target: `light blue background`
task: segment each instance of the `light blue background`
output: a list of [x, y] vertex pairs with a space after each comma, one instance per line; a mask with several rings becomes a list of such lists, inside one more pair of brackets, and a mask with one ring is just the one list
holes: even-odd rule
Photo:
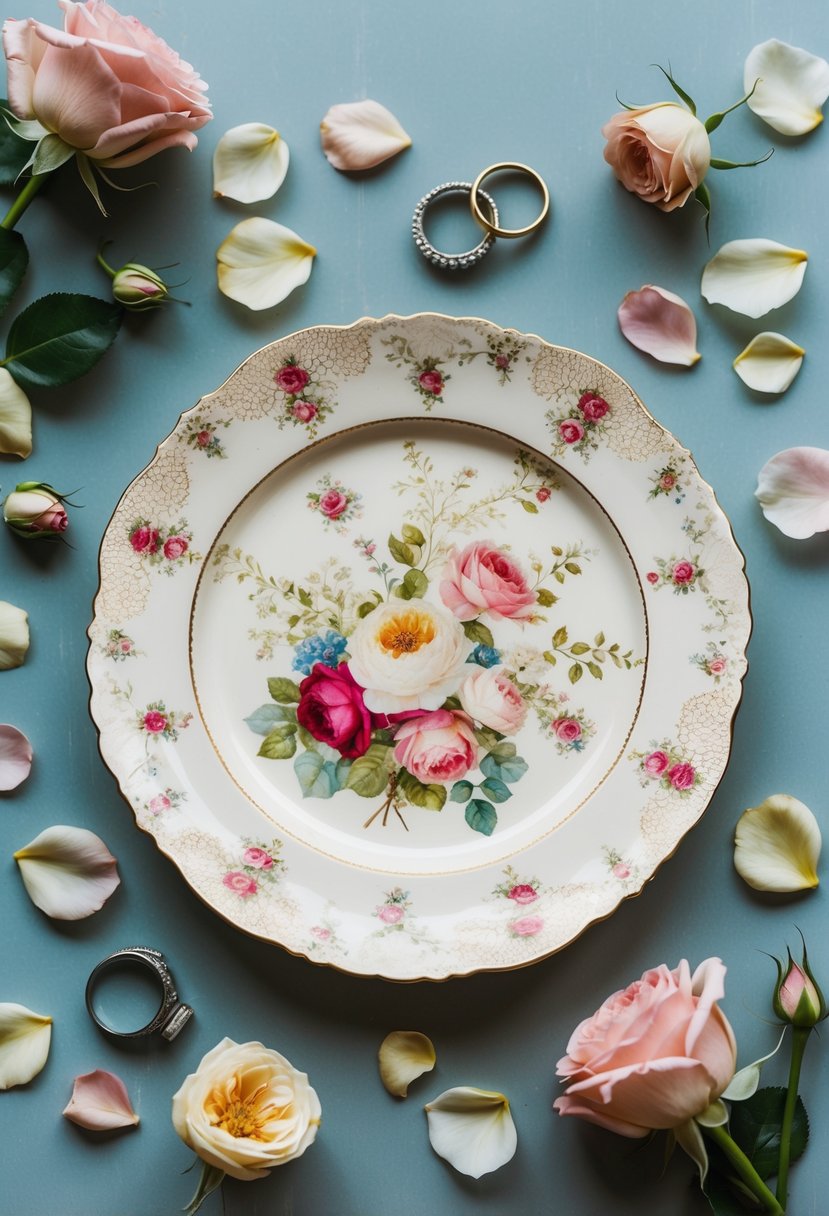
[[[716, 155], [743, 161], [776, 147], [772, 160], [758, 169], [711, 175], [715, 207], [708, 247], [699, 208], [664, 216], [623, 192], [602, 159], [601, 125], [617, 107], [613, 93], [641, 103], [670, 95], [653, 63], [669, 63], [707, 115], [739, 97], [747, 50], [771, 36], [829, 54], [829, 20], [823, 0], [711, 0], [690, 4], [467, 0], [235, 3], [134, 1], [134, 10], [209, 80], [216, 117], [193, 155], [171, 151], [118, 179], [159, 185], [130, 195], [103, 189], [112, 216], [103, 221], [68, 165], [19, 224], [34, 255], [25, 288], [14, 307], [54, 289], [107, 293], [92, 256], [105, 237], [114, 260], [181, 264], [169, 274], [192, 305], [128, 319], [115, 347], [95, 372], [62, 391], [36, 393], [35, 454], [23, 465], [0, 463], [4, 490], [25, 476], [79, 491], [69, 548], [26, 547], [0, 533], [0, 596], [29, 609], [33, 642], [25, 667], [0, 676], [0, 719], [16, 722], [33, 740], [37, 763], [27, 786], [0, 801], [0, 996], [54, 1016], [53, 1044], [46, 1070], [30, 1085], [0, 1095], [0, 1214], [6, 1216], [160, 1216], [184, 1206], [195, 1178], [179, 1176], [192, 1158], [171, 1129], [169, 1096], [219, 1038], [262, 1039], [308, 1071], [323, 1101], [323, 1130], [307, 1156], [259, 1183], [226, 1185], [227, 1216], [452, 1216], [565, 1213], [577, 1216], [694, 1216], [707, 1210], [681, 1152], [662, 1175], [661, 1145], [642, 1146], [553, 1115], [554, 1065], [578, 1021], [651, 964], [719, 955], [729, 964], [727, 1003], [744, 1063], [771, 1048], [771, 964], [761, 951], [780, 954], [803, 928], [818, 971], [829, 981], [824, 893], [788, 901], [752, 895], [731, 869], [731, 840], [739, 812], [775, 791], [792, 792], [827, 822], [827, 537], [793, 543], [766, 524], [753, 498], [757, 470], [776, 451], [797, 444], [828, 445], [827, 131], [786, 141], [742, 109], [713, 136]], [[706, 816], [643, 893], [560, 955], [524, 971], [435, 985], [396, 986], [326, 971], [240, 935], [202, 905], [134, 822], [98, 755], [83, 666], [100, 537], [119, 496], [184, 410], [220, 383], [254, 348], [303, 326], [423, 310], [478, 315], [590, 353], [626, 377], [659, 420], [691, 448], [726, 511], [747, 557], [756, 624], [730, 768]], [[552, 221], [535, 241], [499, 245], [482, 265], [461, 278], [435, 272], [418, 257], [408, 233], [416, 199], [444, 179], [467, 178], [499, 158], [525, 160], [541, 171], [553, 191]], [[105, 1042], [86, 1017], [82, 990], [91, 967], [110, 950], [138, 940], [164, 949], [198, 1018], [177, 1042], [128, 1051]], [[101, 914], [72, 926], [47, 920], [29, 903], [10, 856], [14, 850], [53, 822], [83, 825], [101, 834], [119, 859], [123, 884]], [[213, 252], [233, 224], [251, 212], [277, 218], [320, 249], [310, 282], [276, 310], [255, 315], [218, 296]], [[512, 1164], [477, 1183], [454, 1173], [429, 1148], [421, 1103], [455, 1083], [503, 1090], [511, 1097], [520, 1145]], [[697, 290], [704, 261], [726, 239], [767, 236], [812, 253], [804, 287], [792, 304], [758, 323], [704, 304]], [[277, 126], [291, 146], [291, 169], [276, 199], [249, 209], [211, 199], [211, 153], [223, 130], [253, 119]], [[317, 125], [330, 104], [369, 95], [390, 107], [413, 136], [413, 148], [376, 172], [352, 179], [335, 173], [320, 154]], [[702, 362], [690, 372], [658, 365], [629, 346], [617, 331], [615, 310], [624, 292], [655, 282], [687, 298], [699, 318]], [[100, 1066], [123, 1076], [142, 1119], [139, 1131], [96, 1139], [60, 1118], [75, 1075]], [[745, 390], [729, 365], [751, 334], [778, 329], [807, 348], [807, 358], [793, 388], [778, 401]], [[829, 1095], [818, 1075], [827, 1044], [810, 1044], [802, 1092], [819, 1135], [793, 1174], [791, 1213], [825, 1212]], [[388, 1098], [377, 1078], [374, 1052], [389, 1029], [427, 1031], [437, 1044], [439, 1066], [403, 1105]], [[35, 0], [16, 14], [58, 23], [57, 7]]]

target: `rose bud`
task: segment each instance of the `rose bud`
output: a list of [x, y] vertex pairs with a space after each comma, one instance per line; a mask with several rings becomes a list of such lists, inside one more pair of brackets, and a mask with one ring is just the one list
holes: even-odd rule
[[799, 966], [788, 951], [788, 967], [785, 973], [781, 962], [775, 958], [778, 970], [778, 979], [773, 998], [773, 1008], [778, 1017], [783, 1021], [799, 1028], [811, 1028], [824, 1019], [829, 1011], [821, 991], [809, 967], [805, 943], [802, 962]]
[[128, 263], [115, 273], [112, 284], [112, 293], [116, 301], [133, 311], [144, 311], [162, 305], [169, 296], [169, 287], [156, 273], [147, 267], [134, 263]]
[[4, 522], [16, 533], [27, 540], [41, 538], [57, 540], [68, 526], [69, 520], [63, 504], [67, 500], [46, 483], [32, 482], [18, 483], [15, 490], [7, 496], [3, 505]]

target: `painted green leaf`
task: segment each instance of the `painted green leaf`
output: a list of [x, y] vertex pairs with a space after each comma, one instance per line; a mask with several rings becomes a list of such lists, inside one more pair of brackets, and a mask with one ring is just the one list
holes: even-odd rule
[[398, 786], [410, 803], [421, 808], [434, 811], [441, 811], [446, 801], [447, 795], [446, 787], [439, 784], [426, 784], [422, 783], [405, 769], [401, 769], [398, 778]]
[[284, 677], [272, 677], [267, 680], [269, 693], [274, 701], [284, 704], [297, 704], [300, 699], [300, 689], [294, 681]]
[[491, 630], [479, 620], [471, 620], [462, 622], [463, 629], [466, 637], [474, 643], [490, 647], [494, 647], [494, 639]]
[[351, 759], [343, 757], [338, 760], [334, 765], [334, 770], [338, 789], [345, 788], [347, 777], [353, 762]]
[[572, 655], [580, 656], [589, 652], [591, 648], [587, 643], [581, 642], [575, 642], [570, 649]]
[[561, 626], [553, 635], [552, 642], [553, 647], [556, 648], [563, 646], [567, 641], [568, 635], [566, 627]]
[[412, 567], [415, 563], [415, 556], [413, 550], [409, 545], [390, 534], [388, 538], [388, 545], [390, 553], [395, 560], [403, 564]]
[[583, 673], [583, 668], [580, 663], [576, 662], [569, 667], [568, 676], [569, 680], [573, 684], [577, 683], [582, 677]]
[[[751, 1098], [731, 1105], [730, 1133], [746, 1154], [761, 1177], [765, 1179], [777, 1173], [782, 1122], [786, 1091], [783, 1087], [767, 1087], [758, 1090]], [[796, 1160], [804, 1153], [809, 1137], [809, 1124], [804, 1105], [798, 1096], [791, 1137], [791, 1162]]]
[[491, 835], [497, 823], [497, 813], [491, 803], [481, 799], [472, 799], [467, 805], [464, 818], [471, 829], [487, 836]]
[[604, 645], [606, 639], [604, 633], [600, 631], [595, 637], [594, 642], [595, 646], [600, 647]]
[[590, 660], [587, 664], [588, 670], [593, 677], [600, 680], [603, 679], [603, 672], [601, 666], [597, 663]]
[[[0, 186], [7, 186], [14, 185], [19, 175], [29, 160], [33, 150], [32, 142], [24, 139], [17, 135], [9, 126], [4, 117], [0, 113]], [[8, 104], [7, 99], [0, 99], [0, 110], [8, 110]]]
[[538, 506], [534, 503], [530, 501], [522, 499], [519, 499], [522, 507], [527, 513], [538, 514]]
[[291, 708], [269, 703], [261, 706], [248, 717], [243, 720], [253, 732], [263, 736], [267, 735], [280, 723], [295, 721], [295, 711]]
[[548, 607], [552, 606], [558, 601], [558, 597], [547, 589], [540, 589], [537, 593], [536, 599], [539, 604], [544, 607]]
[[29, 259], [28, 250], [20, 233], [13, 230], [0, 229], [0, 315], [4, 312], [24, 277]]
[[581, 567], [576, 562], [570, 561], [566, 561], [564, 567], [566, 571], [573, 575], [580, 575], [582, 571]]
[[493, 752], [481, 759], [480, 767], [486, 778], [496, 778], [508, 784], [512, 784], [518, 781], [528, 770], [528, 764], [520, 756], [506, 757], [499, 761]]
[[495, 803], [500, 803], [506, 801], [512, 796], [512, 792], [504, 781], [497, 777], [488, 777], [480, 786], [480, 791]]
[[357, 615], [359, 619], [362, 619], [369, 615], [377, 606], [376, 602], [370, 601], [364, 601], [357, 607]]
[[377, 797], [385, 791], [389, 780], [388, 758], [392, 749], [382, 744], [372, 743], [366, 753], [353, 761], [346, 778], [345, 787], [362, 797]]
[[557, 661], [556, 656], [550, 651], [545, 650], [542, 656], [545, 660], [547, 662], [553, 666], [555, 666]]
[[297, 726], [292, 723], [281, 723], [270, 732], [264, 739], [257, 754], [265, 758], [277, 760], [289, 758], [295, 754], [297, 742], [296, 738]]
[[403, 539], [407, 544], [421, 546], [425, 545], [426, 539], [421, 530], [414, 525], [410, 524], [404, 524], [401, 530]]
[[501, 736], [496, 732], [490, 728], [484, 726], [474, 727], [475, 737], [479, 745], [487, 751], [491, 751], [495, 747], [496, 747]]
[[330, 761], [326, 761], [318, 752], [305, 751], [295, 756], [293, 764], [303, 796], [329, 799], [340, 787], [336, 773], [335, 765]]
[[455, 782], [451, 788], [449, 796], [451, 801], [460, 803], [464, 803], [468, 801], [473, 791], [474, 787], [471, 783], [465, 780], [460, 780]]
[[121, 325], [123, 310], [116, 305], [90, 296], [67, 293], [54, 293], [37, 300], [16, 317], [8, 334], [4, 364], [23, 388], [63, 385], [90, 371], [113, 342]]
[[491, 750], [491, 754], [495, 760], [501, 763], [506, 760], [514, 758], [517, 753], [517, 748], [515, 744], [506, 740], [502, 740], [495, 745]]
[[429, 581], [425, 574], [419, 569], [411, 568], [406, 573], [401, 582], [395, 589], [394, 594], [400, 598], [407, 600], [415, 598], [422, 598], [428, 590]]

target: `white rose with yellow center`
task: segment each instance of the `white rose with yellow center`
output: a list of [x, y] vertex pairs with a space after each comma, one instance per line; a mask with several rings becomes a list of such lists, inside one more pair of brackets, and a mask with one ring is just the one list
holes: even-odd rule
[[357, 683], [365, 689], [364, 699], [366, 707], [372, 712], [389, 714], [414, 709], [436, 710], [456, 690], [466, 671], [466, 660], [472, 648], [458, 619], [445, 608], [419, 600], [407, 602], [395, 601], [380, 605], [358, 624], [348, 643], [349, 669]]

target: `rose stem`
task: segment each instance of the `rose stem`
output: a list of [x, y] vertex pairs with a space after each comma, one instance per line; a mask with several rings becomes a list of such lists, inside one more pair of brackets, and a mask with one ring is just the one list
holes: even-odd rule
[[12, 204], [5, 216], [0, 223], [0, 227], [7, 230], [13, 229], [20, 218], [45, 181], [49, 174], [41, 174], [30, 177]]
[[716, 1127], [704, 1127], [700, 1130], [718, 1145], [743, 1182], [756, 1197], [770, 1216], [784, 1216], [784, 1209], [776, 1197], [764, 1183], [746, 1155], [722, 1126]]
[[781, 1127], [781, 1135], [777, 1183], [777, 1199], [784, 1211], [786, 1206], [791, 1146], [791, 1135], [803, 1056], [811, 1027], [795, 1027], [793, 1028], [792, 1049], [788, 1085]]

